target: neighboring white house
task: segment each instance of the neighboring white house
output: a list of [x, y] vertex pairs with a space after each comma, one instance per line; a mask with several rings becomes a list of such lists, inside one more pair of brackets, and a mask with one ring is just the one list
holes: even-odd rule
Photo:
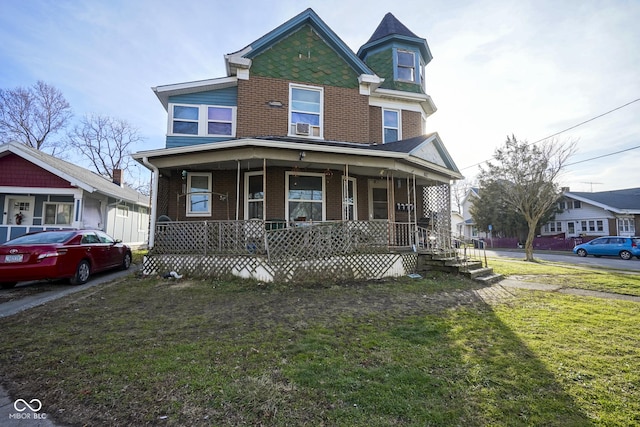
[[2, 213], [0, 224], [0, 243], [26, 233], [48, 229], [73, 228], [90, 228], [103, 230], [117, 239], [136, 247], [145, 245], [148, 240], [150, 201], [148, 197], [120, 183], [115, 183], [91, 171], [20, 143], [11, 143], [0, 145], [0, 206]]
[[546, 236], [563, 234], [567, 238], [583, 236], [604, 236], [608, 235], [635, 236], [640, 228], [640, 187], [620, 190], [597, 192], [575, 192], [565, 191], [558, 207], [562, 209], [561, 213], [556, 214], [554, 220], [544, 225], [541, 229], [541, 234]]
[[457, 223], [456, 226], [457, 233], [463, 237], [466, 240], [477, 238], [486, 238], [488, 233], [479, 231], [476, 226], [475, 222], [472, 217], [470, 211], [471, 206], [473, 206], [474, 201], [480, 199], [479, 192], [479, 188], [475, 187], [470, 187], [468, 190], [461, 203], [462, 211], [462, 221]]

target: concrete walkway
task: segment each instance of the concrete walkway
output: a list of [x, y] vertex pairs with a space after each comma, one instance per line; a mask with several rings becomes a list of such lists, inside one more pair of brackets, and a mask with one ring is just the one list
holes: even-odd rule
[[612, 293], [574, 288], [568, 288], [557, 285], [552, 285], [540, 283], [523, 281], [509, 278], [505, 278], [496, 285], [508, 288], [516, 288], [560, 293], [573, 295], [611, 299], [631, 301], [636, 302], [640, 302], [640, 296], [635, 296]]

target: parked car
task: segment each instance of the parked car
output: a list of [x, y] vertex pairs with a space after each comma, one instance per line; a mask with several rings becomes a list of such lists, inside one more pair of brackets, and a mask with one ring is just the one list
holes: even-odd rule
[[605, 256], [618, 256], [624, 260], [628, 260], [635, 256], [640, 259], [640, 238], [636, 237], [609, 236], [600, 237], [583, 244], [577, 245], [573, 248], [573, 252], [582, 257], [586, 257], [588, 255], [592, 255], [596, 257]]
[[60, 279], [68, 279], [72, 285], [79, 285], [87, 282], [91, 274], [98, 272], [116, 268], [128, 269], [131, 265], [132, 255], [130, 248], [100, 230], [58, 230], [37, 232], [24, 235], [6, 242], [0, 246], [0, 288], [11, 288], [21, 281]]

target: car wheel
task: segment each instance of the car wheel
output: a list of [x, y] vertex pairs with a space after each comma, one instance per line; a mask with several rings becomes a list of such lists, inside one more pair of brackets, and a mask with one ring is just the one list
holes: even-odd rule
[[17, 282], [4, 282], [0, 283], [0, 288], [3, 289], [8, 289], [12, 288], [16, 286]]
[[87, 260], [83, 260], [78, 264], [75, 275], [70, 280], [71, 285], [81, 285], [87, 282], [89, 278], [90, 274], [90, 265]]
[[578, 255], [582, 257], [586, 257], [587, 255], [587, 253], [585, 249], [578, 249], [577, 251], [577, 255]]
[[126, 270], [130, 268], [132, 260], [131, 258], [131, 254], [128, 252], [126, 252], [124, 256], [123, 261], [121, 267], [122, 270]]
[[631, 252], [624, 250], [620, 252], [619, 256], [624, 260], [629, 260], [633, 257], [632, 256]]

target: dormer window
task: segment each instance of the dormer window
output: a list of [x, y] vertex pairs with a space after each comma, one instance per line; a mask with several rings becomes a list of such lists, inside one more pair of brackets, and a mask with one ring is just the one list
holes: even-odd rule
[[323, 109], [323, 89], [315, 87], [296, 85], [290, 85], [289, 119], [289, 136], [322, 137]]
[[397, 66], [396, 71], [398, 80], [410, 81], [411, 82], [416, 82], [416, 75], [415, 56], [414, 52], [410, 51], [402, 50], [397, 50]]

